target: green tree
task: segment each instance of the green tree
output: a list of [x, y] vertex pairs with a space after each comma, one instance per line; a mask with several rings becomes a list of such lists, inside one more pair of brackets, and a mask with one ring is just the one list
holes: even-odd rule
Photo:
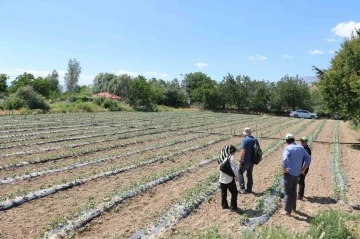
[[50, 87], [53, 94], [59, 94], [61, 91], [61, 87], [59, 81], [59, 75], [57, 71], [55, 70], [53, 70], [51, 74], [50, 74], [46, 77], [49, 81], [50, 83]]
[[249, 93], [250, 83], [251, 81], [249, 77], [239, 75], [235, 77], [232, 75], [228, 73], [228, 75], [224, 77], [223, 81], [226, 93], [227, 93], [227, 99], [229, 104], [231, 105], [235, 105], [239, 111], [240, 110], [249, 107]]
[[165, 96], [165, 92], [166, 82], [160, 79], [153, 78], [149, 80], [149, 83], [151, 87], [151, 101], [155, 103], [160, 105], [164, 104]]
[[6, 93], [7, 91], [8, 86], [7, 84], [7, 80], [9, 80], [9, 76], [5, 74], [0, 74], [0, 93]]
[[40, 94], [46, 98], [50, 98], [49, 97], [52, 91], [51, 79], [49, 78], [45, 78], [39, 77], [35, 79], [34, 79], [31, 85], [32, 85], [33, 89]]
[[336, 55], [332, 59], [328, 69], [320, 69], [314, 66], [314, 69], [319, 79], [317, 85], [322, 95], [327, 110], [332, 114], [336, 112], [342, 117], [354, 120], [357, 124], [360, 120], [360, 31], [358, 30], [349, 38], [345, 39]]
[[164, 94], [165, 96], [164, 103], [165, 105], [178, 108], [179, 107], [186, 107], [187, 105], [187, 99], [188, 97], [186, 91], [180, 85], [178, 79], [174, 78], [171, 82], [166, 83]]
[[100, 73], [97, 75], [95, 77], [93, 81], [92, 90], [94, 94], [101, 92], [109, 91], [109, 92], [114, 94], [114, 88], [116, 88], [117, 84], [117, 77], [115, 74], [105, 72], [107, 73]]
[[304, 80], [298, 76], [292, 77], [285, 75], [281, 80], [277, 82], [275, 92], [275, 97], [274, 103], [277, 104], [277, 108], [281, 110], [296, 110], [297, 108], [301, 108], [311, 110], [311, 99], [310, 88]]
[[65, 78], [64, 78], [67, 91], [73, 93], [78, 82], [81, 72], [81, 66], [79, 61], [78, 61], [74, 58], [75, 59], [70, 59], [68, 63], [68, 71], [69, 72], [65, 73]]
[[264, 81], [254, 81], [254, 89], [255, 87], [253, 98], [252, 106], [253, 110], [257, 111], [264, 112], [268, 111], [271, 98], [271, 93], [269, 85], [269, 83]]
[[149, 106], [151, 102], [151, 95], [152, 93], [151, 86], [144, 76], [139, 76], [134, 79], [130, 82], [129, 103], [130, 105], [135, 107], [142, 106]]
[[130, 87], [131, 77], [128, 75], [125, 74], [117, 76], [115, 78], [111, 79], [108, 85], [108, 88], [107, 88], [110, 93], [114, 94], [123, 98], [126, 99], [129, 97], [129, 93]]
[[24, 72], [23, 74], [16, 77], [11, 83], [11, 85], [8, 90], [9, 90], [10, 93], [14, 93], [20, 88], [28, 85], [32, 85], [32, 83], [35, 79], [34, 75], [30, 73]]
[[186, 90], [191, 100], [191, 102], [195, 102], [204, 103], [205, 97], [205, 92], [208, 88], [210, 90], [214, 88], [213, 82], [210, 77], [205, 74], [201, 72], [197, 72], [193, 73], [190, 73], [185, 75], [184, 82], [185, 87], [186, 85]]

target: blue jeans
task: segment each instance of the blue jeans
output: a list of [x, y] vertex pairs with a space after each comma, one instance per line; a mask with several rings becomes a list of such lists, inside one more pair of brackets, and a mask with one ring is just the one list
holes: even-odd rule
[[247, 163], [239, 167], [239, 181], [240, 189], [245, 189], [244, 175], [243, 177], [243, 175], [246, 170], [247, 174], [247, 188], [246, 186], [247, 191], [252, 192], [253, 182], [253, 177], [252, 172], [253, 174], [253, 168], [254, 164], [252, 163]]
[[291, 213], [293, 211], [291, 210], [296, 210], [297, 190], [297, 186], [299, 179], [299, 177], [297, 176], [293, 176], [287, 173], [283, 175], [284, 181], [284, 192], [285, 196], [284, 200], [285, 204], [284, 208], [287, 213]]

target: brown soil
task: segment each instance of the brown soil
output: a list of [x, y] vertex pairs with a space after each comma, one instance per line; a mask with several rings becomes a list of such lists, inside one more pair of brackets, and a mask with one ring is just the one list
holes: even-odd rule
[[[49, 222], [53, 220], [59, 215], [68, 213], [72, 210], [85, 205], [90, 195], [97, 200], [101, 200], [106, 193], [110, 193], [114, 190], [120, 189], [133, 182], [135, 182], [144, 177], [152, 174], [155, 172], [160, 172], [173, 167], [192, 161], [198, 162], [200, 160], [198, 155], [202, 155], [202, 159], [208, 153], [216, 154], [219, 148], [221, 148], [224, 143], [225, 142], [215, 145], [209, 153], [209, 148], [199, 151], [190, 153], [181, 157], [174, 162], [170, 161], [167, 161], [163, 163], [158, 163], [126, 172], [110, 177], [100, 179], [66, 191], [60, 192], [45, 198], [36, 200], [6, 211], [1, 213], [0, 224], [4, 226], [4, 230], [2, 232], [5, 238], [12, 238], [8, 236], [15, 232], [16, 235], [24, 235], [24, 233], [29, 233], [27, 226], [31, 224], [32, 232], [28, 236], [37, 236], [40, 232]], [[25, 224], [15, 224], [24, 218], [34, 218], [34, 220], [30, 220]], [[46, 213], [46, 217], [33, 217], [33, 215], [40, 215], [45, 211]], [[238, 139], [233, 139], [227, 143], [235, 143]]]
[[[244, 219], [245, 214], [249, 217], [254, 216], [260, 212], [254, 210], [255, 202], [271, 184], [274, 176], [279, 170], [283, 148], [282, 146], [281, 148], [273, 152], [265, 158], [263, 160], [260, 164], [254, 167], [253, 176], [254, 181], [253, 194], [240, 194], [238, 198], [238, 206], [242, 211], [241, 215], [227, 211], [224, 211], [221, 207], [221, 196], [220, 192], [214, 195], [210, 201], [202, 205], [192, 214], [177, 224], [172, 231], [164, 234], [161, 238], [181, 238], [185, 235], [190, 234], [198, 230], [208, 230], [217, 226], [221, 234], [225, 236], [228, 235], [234, 236], [238, 235], [243, 228], [241, 224]], [[302, 134], [307, 135], [313, 132], [320, 122], [319, 121], [309, 125]], [[283, 135], [291, 131], [291, 129], [284, 129], [279, 133]], [[230, 196], [228, 196], [228, 200], [230, 200]], [[266, 147], [262, 146], [263, 150]]]
[[333, 194], [333, 184], [332, 186], [333, 178], [330, 169], [330, 163], [332, 148], [332, 140], [334, 125], [334, 121], [329, 119], [319, 134], [316, 140], [325, 143], [314, 143], [311, 148], [312, 150], [312, 160], [309, 172], [306, 177], [305, 197], [303, 201], [299, 200], [297, 202], [297, 209], [300, 213], [296, 213], [290, 217], [279, 214], [283, 209], [282, 205], [276, 214], [272, 216], [268, 223], [277, 226], [281, 226], [290, 230], [299, 231], [305, 231], [309, 228], [311, 219], [321, 210], [331, 207], [336, 207], [335, 203], [331, 198]]
[[193, 172], [189, 173], [178, 179], [154, 188], [145, 193], [125, 202], [115, 210], [109, 213], [105, 213], [100, 217], [91, 222], [86, 228], [84, 232], [77, 234], [76, 237], [83, 238], [94, 238], [94, 236], [101, 238], [105, 238], [116, 234], [119, 238], [128, 237], [137, 230], [155, 221], [168, 209], [175, 203], [178, 198], [182, 196], [185, 192], [210, 175], [216, 170], [217, 166], [214, 162], [213, 164]]
[[[85, 177], [93, 175], [92, 172], [101, 170], [102, 171], [106, 170], [110, 170], [110, 167], [127, 163], [132, 161], [130, 160], [140, 159], [144, 160], [154, 158], [158, 155], [163, 152], [170, 153], [170, 150], [177, 150], [190, 147], [194, 145], [197, 145], [205, 140], [208, 142], [217, 137], [215, 136], [211, 136], [209, 137], [195, 140], [188, 143], [182, 143], [175, 146], [171, 146], [160, 149], [156, 149], [147, 151], [143, 153], [137, 154], [122, 158], [95, 164], [81, 167], [71, 170], [56, 173], [52, 173], [32, 179], [28, 180], [22, 180], [12, 184], [4, 185], [0, 186], [0, 195], [4, 195], [5, 193], [9, 193], [10, 190], [15, 191], [19, 189], [25, 188], [28, 190], [33, 191], [41, 186], [46, 187], [53, 185], [60, 184], [63, 179], [69, 180], [70, 179], [74, 179], [77, 177]], [[170, 141], [168, 138], [167, 141], [163, 141], [163, 143]], [[132, 150], [130, 149], [123, 151], [124, 152]], [[132, 149], [137, 150], [138, 148]], [[118, 152], [120, 154], [123, 152]]]
[[[40, 159], [47, 155], [69, 154], [74, 151], [86, 150], [98, 147], [106, 147], [107, 145], [122, 144], [130, 143], [136, 141], [145, 141], [140, 143], [136, 143], [139, 145], [144, 145], [152, 143], [152, 139], [157, 140], [158, 137], [166, 136], [166, 138], [160, 139], [159, 138], [159, 142], [164, 139], [166, 141], [168, 137], [179, 137], [176, 132], [165, 132], [160, 134], [152, 135], [136, 136], [131, 138], [125, 139], [116, 140], [81, 146], [74, 148], [68, 148], [66, 147], [46, 152], [40, 152], [28, 155], [18, 156], [13, 155], [8, 157], [2, 158], [1, 163], [3, 165], [9, 164], [13, 164], [15, 160], [20, 162], [24, 161], [28, 161], [32, 159]], [[74, 161], [74, 158], [67, 158], [54, 161], [50, 161], [39, 165], [53, 166], [52, 164], [57, 163], [55, 164], [64, 163], [70, 163]], [[118, 152], [123, 147], [119, 146], [118, 148], [108, 150], [104, 149], [98, 152], [93, 153], [90, 155], [100, 154], [104, 154], [105, 150], [108, 154], [112, 151]], [[88, 155], [76, 157], [78, 158], [89, 157]], [[38, 167], [39, 164], [35, 165], [31, 165], [28, 167]], [[135, 145], [130, 145], [126, 147], [134, 146]], [[181, 136], [182, 138], [187, 136]], [[188, 136], [191, 137], [191, 134]]]
[[[134, 182], [147, 175], [164, 170], [171, 167], [194, 160], [199, 161], [198, 155], [207, 155], [216, 154], [222, 146], [226, 143], [238, 144], [239, 140], [238, 138], [233, 138], [232, 140], [219, 143], [208, 149], [201, 150], [186, 154], [178, 158], [175, 162], [167, 161], [163, 163], [158, 163], [145, 167], [140, 168], [119, 174], [115, 176], [94, 181], [67, 191], [61, 192], [45, 198], [26, 203], [20, 206], [1, 213], [0, 223], [5, 229], [1, 231], [5, 238], [11, 235], [22, 235], [37, 236], [39, 233], [48, 223], [59, 215], [68, 213], [78, 207], [82, 206], [86, 203], [89, 196], [93, 196], [96, 200], [101, 200], [105, 193], [111, 192], [115, 189], [121, 188], [127, 185], [131, 182]], [[24, 224], [15, 223], [22, 220], [24, 218], [35, 218]], [[35, 217], [32, 215], [40, 215], [46, 211], [46, 217]]]
[[359, 188], [360, 182], [359, 172], [360, 166], [360, 134], [350, 128], [350, 123], [341, 122], [339, 127], [340, 139], [340, 143], [349, 143], [347, 144], [342, 144], [342, 165], [346, 175], [347, 179], [348, 191], [347, 195], [348, 199], [348, 203], [352, 206], [360, 206], [360, 186]]
[[[65, 171], [57, 173], [53, 173], [43, 176], [32, 179], [31, 180], [19, 181], [13, 184], [5, 185], [0, 186], [0, 195], [7, 195], [11, 192], [16, 192], [17, 190], [24, 189], [32, 191], [40, 187], [44, 188], [48, 187], [52, 185], [60, 184], [63, 179], [68, 179], [75, 178], [80, 176], [83, 177], [87, 175], [91, 175], [93, 171], [102, 170], [108, 170], [112, 166], [126, 163], [136, 159], [140, 159], [153, 158], [159, 155], [164, 154], [168, 154], [170, 150], [179, 150], [197, 145], [201, 142], [204, 143], [211, 141], [213, 139], [220, 138], [216, 134], [208, 137], [197, 139], [190, 142], [180, 143], [175, 146], [163, 147], [165, 148], [150, 150], [139, 154], [133, 155], [115, 160], [97, 164], [81, 167], [73, 170]], [[137, 150], [140, 146], [136, 145], [134, 146], [129, 146], [120, 152], [115, 152], [119, 154], [133, 150]], [[40, 165], [33, 165], [25, 168], [32, 172], [35, 169], [39, 170], [37, 167]], [[168, 138], [156, 141], [156, 144], [163, 143], [169, 141], [169, 136]], [[193, 136], [196, 134], [190, 134], [186, 135], [178, 136], [177, 140], [186, 136], [188, 138]], [[106, 157], [99, 152], [91, 155], [92, 158], [97, 155], [100, 157]], [[9, 172], [13, 173], [17, 170], [7, 170], [5, 174], [9, 175]], [[60, 163], [54, 162], [53, 161], [54, 167], [60, 167]], [[24, 169], [17, 169], [24, 175]], [[107, 155], [109, 155], [113, 151], [107, 151]], [[155, 142], [149, 142], [149, 145], [153, 145]], [[147, 145], [140, 145], [143, 147], [149, 146]], [[173, 137], [171, 140], [177, 139]], [[85, 156], [77, 158], [84, 158]]]

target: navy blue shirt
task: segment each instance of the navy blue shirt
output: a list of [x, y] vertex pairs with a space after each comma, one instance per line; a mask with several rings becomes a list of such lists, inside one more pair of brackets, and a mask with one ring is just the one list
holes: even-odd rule
[[245, 149], [245, 156], [243, 161], [245, 165], [251, 163], [254, 153], [255, 138], [252, 136], [245, 136], [241, 144], [240, 149]]

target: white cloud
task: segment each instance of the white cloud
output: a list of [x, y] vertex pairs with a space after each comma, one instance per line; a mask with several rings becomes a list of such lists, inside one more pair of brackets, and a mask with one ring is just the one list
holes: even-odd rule
[[336, 34], [337, 36], [344, 37], [350, 37], [352, 32], [356, 30], [354, 29], [360, 29], [360, 22], [357, 23], [353, 21], [348, 21], [350, 22], [342, 22], [338, 24], [334, 27], [332, 28], [331, 32]]
[[334, 54], [336, 52], [332, 50], [329, 51], [330, 54]]
[[125, 70], [120, 70], [116, 73], [119, 75], [123, 75], [126, 74], [130, 76], [136, 77], [140, 74], [138, 72], [134, 72]]
[[161, 73], [149, 71], [148, 71], [144, 74], [147, 76], [151, 76], [155, 77], [156, 76], [166, 77], [169, 75], [166, 73]]
[[281, 58], [288, 59], [293, 59], [293, 56], [287, 55], [285, 55]]
[[203, 67], [207, 67], [210, 66], [206, 63], [196, 63], [195, 66], [200, 69], [205, 68]]
[[308, 53], [314, 55], [323, 54], [324, 52], [320, 50], [316, 49], [317, 50], [309, 50]]
[[247, 58], [251, 61], [265, 61], [269, 58], [268, 57], [260, 55], [261, 54], [258, 54], [254, 56], [250, 56]]

